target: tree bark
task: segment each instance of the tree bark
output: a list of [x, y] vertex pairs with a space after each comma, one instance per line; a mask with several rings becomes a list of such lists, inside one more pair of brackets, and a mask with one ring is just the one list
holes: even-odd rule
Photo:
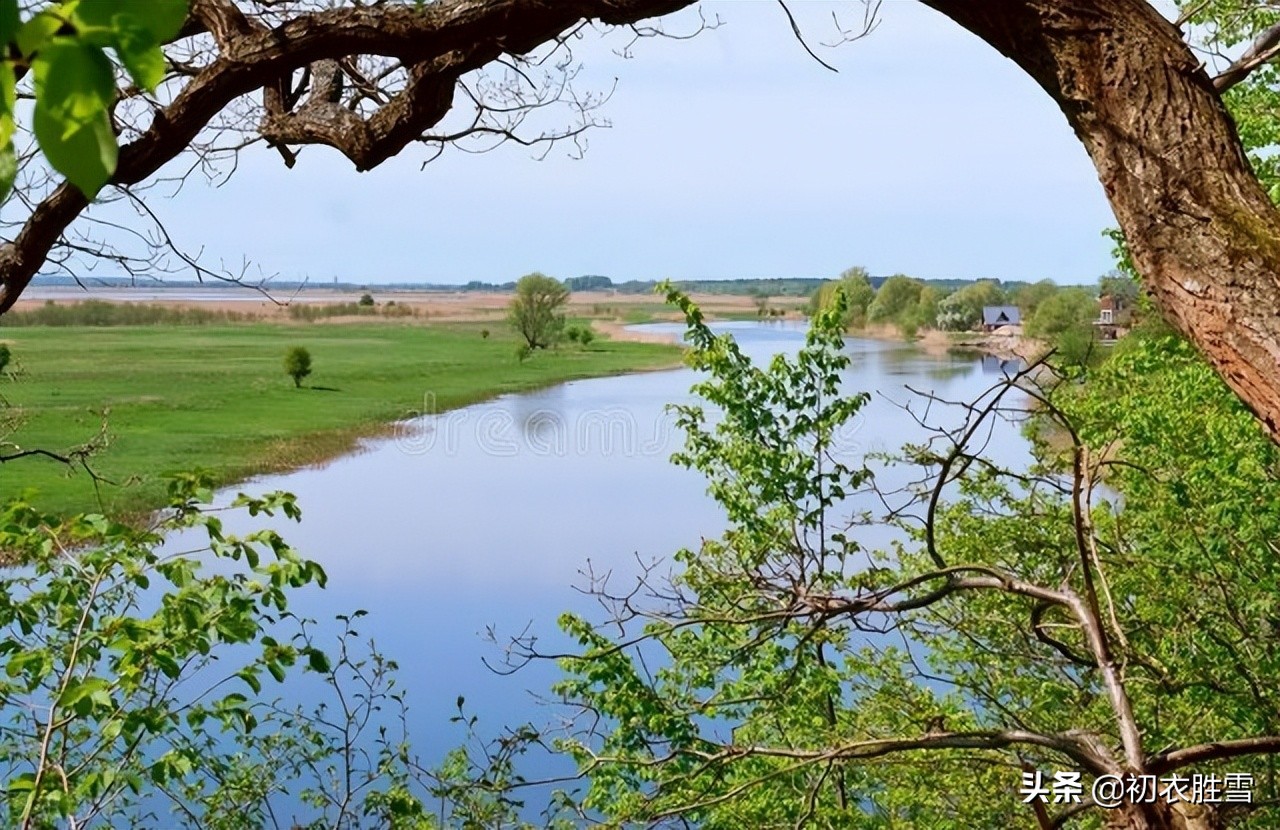
[[1274, 441], [1280, 442], [1280, 217], [1251, 170], [1232, 121], [1215, 86], [1174, 26], [1143, 0], [921, 0], [992, 45], [1033, 77], [1056, 101], [1090, 155], [1146, 285], [1166, 319], [1193, 342], [1246, 405], [1257, 415]]
[[1180, 802], [1172, 804], [1161, 802], [1156, 804], [1124, 806], [1109, 812], [1106, 817], [1106, 830], [1224, 830], [1217, 812], [1208, 806]]

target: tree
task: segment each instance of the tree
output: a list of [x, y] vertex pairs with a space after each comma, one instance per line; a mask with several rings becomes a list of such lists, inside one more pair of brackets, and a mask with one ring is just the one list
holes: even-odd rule
[[1042, 280], [1035, 283], [1022, 286], [1015, 291], [1011, 299], [1020, 309], [1024, 319], [1028, 319], [1033, 315], [1040, 304], [1059, 290], [1058, 286], [1050, 280]]
[[292, 377], [296, 388], [300, 388], [302, 380], [312, 373], [312, 358], [306, 347], [294, 346], [287, 351], [284, 360], [285, 373]]
[[[560, 660], [568, 676], [557, 689], [585, 717], [583, 731], [567, 745], [591, 782], [581, 807], [609, 826], [926, 828], [1018, 826], [1172, 830], [1273, 827], [1280, 814], [1272, 769], [1280, 749], [1280, 720], [1266, 678], [1280, 670], [1273, 540], [1280, 529], [1280, 452], [1207, 365], [1176, 337], [1135, 335], [1101, 368], [1063, 373], [1041, 363], [995, 385], [976, 402], [934, 400], [903, 415], [926, 420], [935, 408], [960, 407], [959, 427], [929, 427], [930, 440], [903, 450], [923, 479], [882, 492], [864, 460], [837, 452], [832, 438], [868, 399], [840, 388], [845, 363], [839, 309], [818, 315], [800, 355], [755, 367], [731, 339], [709, 331], [693, 304], [678, 296], [690, 323], [691, 363], [709, 374], [695, 388], [717, 415], [697, 404], [675, 407], [687, 441], [676, 461], [704, 473], [729, 522], [724, 535], [676, 555], [680, 566], [669, 583], [657, 567], [618, 591], [604, 578], [590, 586], [607, 612], [598, 624], [569, 614], [563, 624], [582, 650]], [[1010, 413], [1023, 395], [1031, 397], [1042, 433], [1031, 468], [1006, 469], [982, 455], [993, 419]], [[1096, 782], [1176, 776], [1187, 793], [1194, 774], [1217, 782], [1218, 802], [1203, 804], [1157, 792], [1103, 809], [1088, 797]], [[1028, 800], [1017, 794], [1060, 778], [1077, 776], [1083, 795], [1078, 803]], [[1227, 772], [1251, 777], [1252, 803], [1221, 802]], [[869, 515], [848, 498], [860, 492], [883, 506], [883, 516]], [[902, 534], [888, 546], [881, 524]]]
[[939, 328], [949, 331], [965, 331], [977, 328], [981, 324], [983, 306], [1003, 305], [1007, 298], [997, 283], [989, 280], [981, 280], [959, 289], [941, 300], [938, 305], [937, 322]]
[[515, 295], [510, 304], [508, 317], [512, 326], [525, 341], [524, 345], [530, 350], [544, 348], [554, 344], [561, 337], [565, 324], [565, 317], [561, 310], [569, 298], [569, 290], [558, 280], [536, 272], [520, 278], [516, 284]]
[[1141, 291], [1140, 282], [1133, 277], [1117, 270], [1098, 278], [1098, 296], [1112, 296], [1129, 303], [1136, 301]]
[[843, 290], [845, 297], [844, 301], [846, 310], [844, 316], [846, 329], [862, 328], [866, 324], [867, 310], [875, 298], [875, 289], [871, 286], [868, 273], [864, 267], [854, 266], [844, 271], [837, 280], [822, 284], [810, 299], [809, 311], [812, 316], [829, 307], [835, 302], [837, 290]]
[[897, 321], [900, 315], [910, 311], [919, 301], [924, 285], [921, 281], [900, 274], [889, 277], [876, 292], [875, 298], [867, 310], [867, 319], [871, 322], [891, 323]]
[[1074, 329], [1089, 329], [1093, 321], [1098, 320], [1098, 303], [1091, 291], [1077, 287], [1062, 288], [1040, 304], [1026, 324], [1026, 330], [1029, 335], [1039, 338], [1050, 339], [1066, 331]]

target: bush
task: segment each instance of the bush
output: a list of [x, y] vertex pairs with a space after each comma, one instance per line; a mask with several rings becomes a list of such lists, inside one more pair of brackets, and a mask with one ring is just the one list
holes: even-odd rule
[[483, 339], [488, 339], [490, 336], [490, 330], [486, 328], [481, 330], [480, 334]]
[[6, 369], [11, 360], [11, 350], [7, 344], [0, 344], [0, 373], [3, 373]]
[[595, 332], [588, 326], [584, 326], [579, 330], [578, 342], [584, 347], [590, 344], [595, 338]]
[[370, 293], [365, 293], [358, 299], [358, 305], [364, 307], [371, 307], [375, 305], [375, 301], [373, 297]]
[[284, 367], [287, 374], [293, 378], [296, 388], [301, 386], [301, 380], [312, 373], [312, 360], [308, 350], [300, 346], [293, 346], [286, 354], [284, 361]]

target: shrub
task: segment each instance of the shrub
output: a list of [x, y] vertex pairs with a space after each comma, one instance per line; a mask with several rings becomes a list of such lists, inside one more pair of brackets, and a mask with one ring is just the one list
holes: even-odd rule
[[286, 373], [293, 378], [296, 388], [301, 386], [301, 380], [312, 373], [312, 360], [308, 350], [300, 346], [294, 346], [285, 354], [284, 365]]
[[0, 373], [3, 373], [11, 360], [11, 350], [7, 344], [0, 344]]
[[373, 297], [370, 293], [365, 293], [359, 298], [358, 305], [364, 307], [371, 307], [375, 305], [375, 301]]
[[590, 344], [595, 338], [595, 332], [588, 326], [584, 326], [579, 330], [578, 341], [584, 347]]
[[490, 336], [490, 330], [486, 328], [481, 330], [480, 334], [483, 339], [488, 339]]

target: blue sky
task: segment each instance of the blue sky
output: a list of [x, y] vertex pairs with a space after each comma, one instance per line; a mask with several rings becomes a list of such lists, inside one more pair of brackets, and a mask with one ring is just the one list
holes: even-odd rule
[[[612, 52], [625, 41], [592, 39], [575, 50], [585, 65], [579, 87], [617, 89], [603, 113], [613, 126], [591, 132], [586, 156], [578, 161], [557, 150], [542, 162], [514, 144], [484, 155], [450, 153], [420, 171], [422, 151], [413, 148], [374, 172], [357, 174], [339, 154], [311, 147], [292, 171], [263, 148], [246, 153], [234, 178], [219, 189], [193, 182], [177, 198], [154, 203], [176, 238], [212, 263], [248, 260], [265, 273], [317, 281], [507, 281], [535, 269], [562, 277], [593, 273], [624, 279], [831, 276], [854, 264], [874, 273], [1090, 282], [1111, 266], [1100, 230], [1114, 222], [1088, 158], [1053, 103], [1013, 64], [948, 20], [910, 0], [885, 0], [879, 28], [869, 38], [830, 51], [817, 44], [832, 39], [831, 11], [840, 9], [847, 24], [857, 22], [858, 4], [800, 0], [792, 5], [819, 53], [841, 70], [834, 75], [806, 56], [774, 1], [705, 2], [703, 12], [725, 24], [688, 41], [650, 40], [638, 44], [630, 60]], [[667, 23], [674, 30], [697, 22], [687, 13]]]

